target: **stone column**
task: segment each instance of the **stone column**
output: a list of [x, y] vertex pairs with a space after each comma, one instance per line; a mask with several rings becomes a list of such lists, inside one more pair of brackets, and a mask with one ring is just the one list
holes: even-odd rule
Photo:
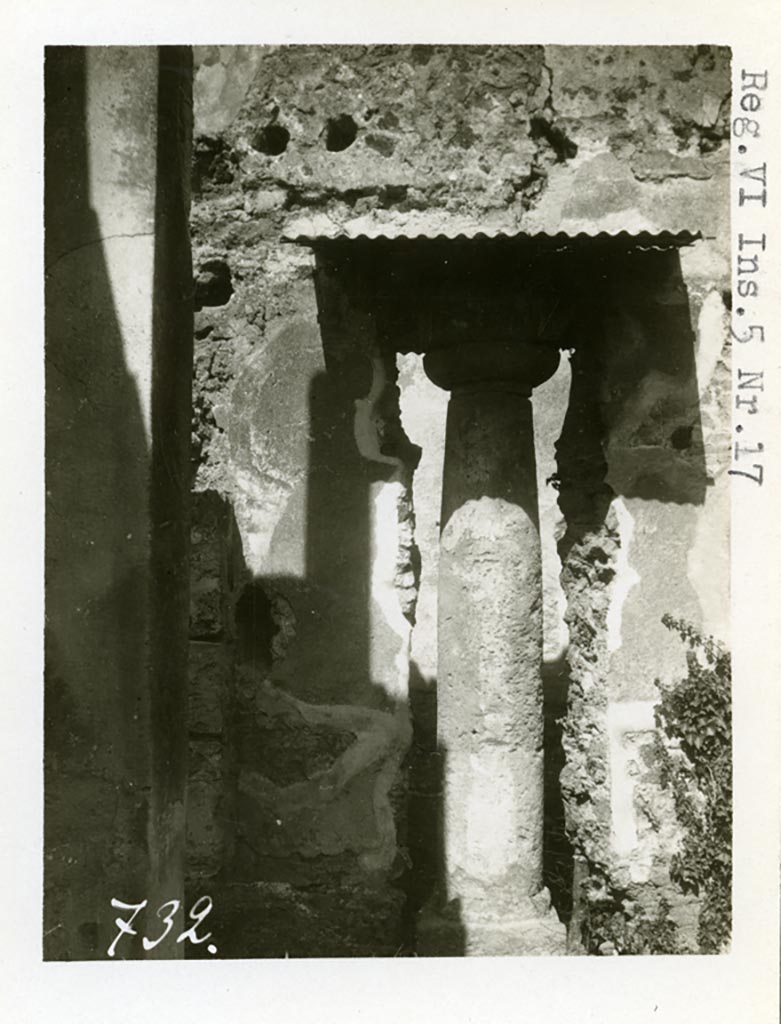
[[426, 954], [515, 955], [564, 952], [565, 933], [542, 886], [543, 759], [541, 576], [531, 390], [554, 372], [560, 356], [555, 346], [505, 342], [475, 342], [429, 351], [423, 364], [435, 384], [450, 390], [443, 483], [438, 608], [438, 736], [443, 765], [443, 885], [437, 905], [424, 909], [419, 926], [419, 952]]

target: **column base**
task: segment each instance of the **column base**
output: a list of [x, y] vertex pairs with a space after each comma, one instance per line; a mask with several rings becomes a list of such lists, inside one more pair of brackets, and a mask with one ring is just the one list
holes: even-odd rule
[[451, 915], [452, 903], [446, 914], [432, 907], [424, 907], [418, 918], [416, 952], [418, 956], [507, 956], [564, 955], [566, 951], [566, 928], [552, 908], [543, 914], [534, 914], [532, 908], [528, 917], [510, 917], [499, 913], [493, 921], [481, 915], [470, 920], [470, 914], [457, 911]]

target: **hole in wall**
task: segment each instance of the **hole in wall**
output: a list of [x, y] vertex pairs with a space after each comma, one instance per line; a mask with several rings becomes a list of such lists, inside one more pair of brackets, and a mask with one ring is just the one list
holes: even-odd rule
[[383, 135], [374, 133], [371, 133], [365, 136], [365, 144], [370, 148], [374, 150], [384, 157], [391, 157], [396, 147], [396, 143], [393, 139]]
[[273, 659], [272, 652], [272, 643], [278, 629], [274, 616], [272, 602], [260, 584], [253, 583], [246, 586], [239, 597], [235, 609], [235, 619], [238, 657], [241, 663], [249, 664], [266, 673], [271, 667]]
[[392, 130], [397, 129], [401, 126], [398, 117], [391, 111], [387, 112], [383, 113], [377, 123], [379, 128], [386, 130]]
[[265, 155], [278, 156], [286, 151], [290, 138], [290, 132], [282, 125], [272, 123], [262, 128], [256, 133], [252, 144], [254, 148]]
[[233, 287], [230, 268], [224, 260], [214, 259], [204, 262], [199, 269], [194, 284], [194, 299], [195, 309], [199, 310], [207, 306], [222, 306], [228, 302], [233, 293]]
[[355, 140], [358, 130], [357, 125], [351, 116], [343, 114], [337, 117], [329, 119], [326, 126], [326, 150], [333, 152], [343, 151], [348, 148]]
[[227, 184], [232, 183], [234, 179], [234, 166], [237, 162], [237, 157], [226, 145], [222, 138], [200, 135], [194, 139], [192, 158], [192, 177], [193, 189], [197, 194], [212, 185]]
[[577, 145], [571, 140], [566, 135], [559, 127], [551, 123], [544, 116], [536, 115], [531, 117], [530, 122], [529, 136], [534, 141], [544, 139], [554, 152], [557, 162], [564, 162], [575, 157], [578, 151]]
[[672, 446], [677, 450], [684, 450], [690, 447], [692, 443], [693, 426], [689, 425], [687, 426], [681, 426], [675, 429], [672, 433], [670, 439]]

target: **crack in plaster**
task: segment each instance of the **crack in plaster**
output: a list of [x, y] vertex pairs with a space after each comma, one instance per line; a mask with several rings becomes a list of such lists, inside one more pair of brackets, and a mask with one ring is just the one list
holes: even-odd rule
[[45, 275], [49, 274], [57, 264], [59, 264], [62, 260], [83, 249], [117, 239], [146, 238], [154, 237], [154, 231], [147, 231], [143, 232], [117, 233], [93, 239], [67, 250], [56, 257], [52, 262], [45, 266], [44, 271]]

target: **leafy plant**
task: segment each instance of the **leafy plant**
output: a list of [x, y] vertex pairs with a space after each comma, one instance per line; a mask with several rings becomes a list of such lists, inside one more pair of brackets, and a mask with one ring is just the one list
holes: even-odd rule
[[639, 906], [626, 891], [614, 888], [607, 883], [600, 899], [591, 904], [583, 936], [588, 953], [604, 955], [627, 955], [676, 954], [681, 952], [677, 937], [677, 926], [670, 916], [670, 904], [662, 897], [654, 907]]
[[704, 636], [685, 621], [663, 616], [665, 626], [678, 634], [686, 647], [688, 676], [672, 684], [664, 685], [656, 681], [662, 696], [656, 711], [657, 725], [669, 742], [658, 744], [663, 783], [671, 787], [677, 815], [684, 832], [683, 847], [672, 859], [671, 876], [684, 892], [697, 894], [702, 899], [698, 937], [702, 953], [715, 953], [723, 949], [729, 940], [731, 931], [732, 823], [732, 766], [731, 659], [727, 650], [714, 639]]

